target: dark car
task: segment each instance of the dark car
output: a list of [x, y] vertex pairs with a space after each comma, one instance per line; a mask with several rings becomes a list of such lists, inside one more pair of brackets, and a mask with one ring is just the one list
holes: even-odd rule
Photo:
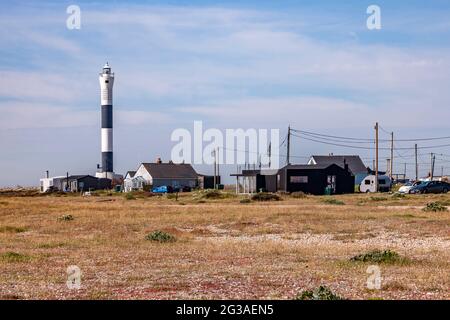
[[440, 181], [429, 181], [425, 182], [415, 186], [409, 190], [409, 193], [413, 194], [418, 193], [447, 193], [450, 189], [450, 184], [446, 182]]

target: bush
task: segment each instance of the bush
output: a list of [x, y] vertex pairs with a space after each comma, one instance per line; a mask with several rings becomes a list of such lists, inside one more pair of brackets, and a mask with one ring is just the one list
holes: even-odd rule
[[240, 202], [242, 204], [246, 204], [251, 203], [251, 200], [248, 198], [243, 198], [245, 199], [241, 199]]
[[344, 205], [345, 203], [343, 201], [335, 199], [336, 198], [327, 198], [323, 200], [323, 203], [333, 205]]
[[258, 201], [279, 201], [283, 199], [278, 195], [273, 193], [259, 192], [261, 193], [254, 194], [251, 198], [251, 200]]
[[355, 256], [350, 259], [350, 261], [359, 262], [364, 262], [385, 263], [392, 263], [404, 261], [405, 260], [401, 258], [399, 254], [393, 251], [389, 250], [385, 250], [383, 251], [379, 250], [375, 250], [364, 254], [360, 254]]
[[442, 203], [440, 202], [431, 202], [433, 203], [429, 203], [421, 210], [425, 211], [430, 212], [437, 212], [448, 211], [447, 207]]
[[136, 197], [131, 193], [126, 193], [125, 198], [127, 200], [136, 200]]
[[227, 198], [231, 196], [229, 193], [218, 190], [212, 189], [207, 189], [203, 190], [200, 190], [196, 192], [193, 193], [193, 197], [196, 199], [206, 199], [210, 200], [223, 199]]
[[333, 293], [328, 287], [324, 286], [319, 286], [319, 287], [313, 290], [306, 290], [299, 294], [294, 298], [297, 300], [343, 300], [343, 298]]
[[406, 198], [406, 195], [402, 193], [397, 192], [393, 194], [392, 197], [392, 198], [397, 199], [401, 199]]
[[6, 252], [0, 255], [0, 259], [1, 261], [10, 262], [25, 262], [31, 259], [30, 258], [28, 255], [26, 255], [14, 252]]
[[168, 233], [161, 231], [157, 230], [148, 234], [145, 238], [147, 240], [163, 243], [168, 242], [173, 242], [177, 239], [174, 236]]
[[59, 221], [70, 221], [74, 220], [74, 217], [73, 216], [69, 214], [70, 215], [63, 215], [58, 218]]
[[296, 192], [292, 192], [290, 195], [291, 197], [296, 198], [306, 198], [307, 196], [304, 192], [300, 191]]
[[370, 200], [375, 201], [385, 201], [389, 199], [385, 197], [383, 197], [371, 196], [370, 199]]
[[0, 232], [9, 233], [21, 233], [27, 231], [27, 229], [22, 227], [4, 226], [2, 227], [0, 227]]

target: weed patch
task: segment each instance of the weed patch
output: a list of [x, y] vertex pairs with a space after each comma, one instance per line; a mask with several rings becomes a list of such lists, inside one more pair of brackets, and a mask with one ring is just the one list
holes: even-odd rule
[[14, 263], [15, 262], [26, 262], [30, 260], [30, 257], [27, 255], [22, 254], [14, 252], [5, 252], [0, 255], [0, 259], [1, 261]]
[[342, 201], [334, 198], [327, 198], [322, 201], [322, 202], [326, 204], [333, 205], [344, 205], [346, 204]]
[[157, 230], [148, 234], [145, 238], [146, 240], [163, 243], [168, 242], [173, 242], [177, 239], [174, 236], [166, 232], [165, 232]]
[[70, 221], [74, 220], [74, 217], [72, 215], [68, 214], [69, 215], [63, 215], [59, 217], [58, 218], [59, 221]]
[[295, 298], [295, 300], [344, 300], [343, 298], [337, 295], [331, 291], [332, 290], [325, 286], [319, 286], [319, 287], [313, 290], [306, 290], [298, 294]]
[[0, 228], [0, 233], [21, 233], [27, 231], [27, 229], [23, 227], [5, 226], [1, 227]]
[[448, 211], [447, 207], [443, 204], [440, 202], [431, 202], [433, 203], [429, 203], [421, 210], [428, 212], [437, 212]]
[[362, 262], [385, 263], [393, 263], [406, 262], [406, 259], [401, 257], [399, 254], [394, 251], [388, 250], [380, 251], [382, 250], [375, 250], [366, 253], [357, 255], [351, 258], [350, 257], [350, 261], [357, 262]]
[[279, 196], [279, 195], [271, 193], [259, 192], [261, 193], [254, 194], [251, 198], [251, 200], [258, 201], [279, 201], [283, 199]]

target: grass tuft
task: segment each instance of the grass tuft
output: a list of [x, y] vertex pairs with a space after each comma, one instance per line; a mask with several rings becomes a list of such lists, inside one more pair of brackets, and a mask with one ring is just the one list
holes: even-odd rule
[[385, 263], [392, 263], [405, 262], [406, 260], [407, 259], [401, 257], [399, 254], [394, 251], [388, 250], [380, 251], [382, 250], [376, 250], [365, 253], [357, 255], [351, 258], [350, 257], [350, 261], [357, 262], [362, 262]]
[[442, 203], [440, 202], [430, 202], [432, 203], [428, 203], [422, 210], [428, 212], [439, 212], [448, 211], [447, 207]]
[[291, 197], [296, 198], [306, 198], [307, 196], [304, 192], [300, 191], [296, 191], [298, 192], [292, 192], [290, 195]]
[[145, 238], [146, 240], [163, 243], [168, 242], [172, 242], [176, 241], [176, 237], [166, 232], [160, 231], [159, 229], [148, 234]]
[[279, 196], [279, 195], [271, 193], [261, 192], [260, 193], [254, 194], [251, 198], [251, 200], [258, 201], [279, 201], [283, 199]]
[[331, 291], [332, 290], [325, 286], [319, 286], [319, 287], [313, 290], [306, 290], [298, 294], [295, 298], [295, 300], [344, 300], [343, 298], [337, 295]]
[[74, 220], [74, 217], [72, 215], [68, 214], [69, 215], [63, 215], [59, 217], [58, 218], [59, 221], [70, 221]]
[[18, 253], [9, 251], [11, 252], [6, 252], [1, 254], [0, 257], [0, 261], [13, 263], [16, 262], [26, 262], [30, 260], [31, 259], [30, 256], [23, 254]]
[[21, 233], [27, 231], [27, 229], [23, 227], [5, 226], [1, 227], [0, 228], [0, 233]]
[[344, 205], [346, 204], [342, 201], [334, 198], [326, 198], [325, 200], [324, 198], [322, 202], [326, 204], [335, 205]]

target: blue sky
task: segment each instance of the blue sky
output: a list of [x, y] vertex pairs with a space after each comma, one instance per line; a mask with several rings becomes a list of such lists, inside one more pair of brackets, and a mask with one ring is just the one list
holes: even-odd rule
[[[141, 161], [153, 161], [158, 155], [168, 161], [171, 147], [170, 134], [176, 128], [192, 129], [194, 120], [203, 120], [206, 127], [227, 128], [279, 128], [284, 135], [288, 124], [299, 129], [346, 136], [372, 137], [374, 121], [378, 121], [387, 131], [394, 131], [399, 138], [441, 136], [449, 134], [450, 103], [450, 2], [446, 1], [272, 1], [136, 1], [118, 2], [64, 1], [0, 2], [0, 167], [2, 174], [0, 185], [35, 185], [47, 169], [54, 175], [70, 173], [93, 173], [100, 158], [100, 118], [98, 72], [107, 60], [116, 74], [114, 93], [115, 123], [114, 143], [116, 171], [123, 173], [136, 168]], [[355, 150], [293, 140], [293, 153], [301, 163], [311, 154], [355, 153]], [[371, 31], [366, 28], [366, 8], [373, 3], [381, 7], [382, 29]], [[67, 8], [71, 3], [81, 7], [81, 30], [66, 29]], [[407, 162], [408, 173], [412, 173], [410, 152], [401, 152], [405, 157], [396, 161], [396, 171], [403, 171], [403, 163]], [[358, 153], [371, 165], [372, 151], [363, 151]], [[450, 168], [450, 162], [443, 156], [437, 165]], [[450, 148], [425, 151], [450, 154]], [[211, 168], [201, 166], [200, 171], [210, 174]], [[428, 166], [420, 165], [421, 173], [426, 174]], [[421, 163], [429, 161], [423, 150]], [[404, 148], [411, 145], [398, 143]]]

